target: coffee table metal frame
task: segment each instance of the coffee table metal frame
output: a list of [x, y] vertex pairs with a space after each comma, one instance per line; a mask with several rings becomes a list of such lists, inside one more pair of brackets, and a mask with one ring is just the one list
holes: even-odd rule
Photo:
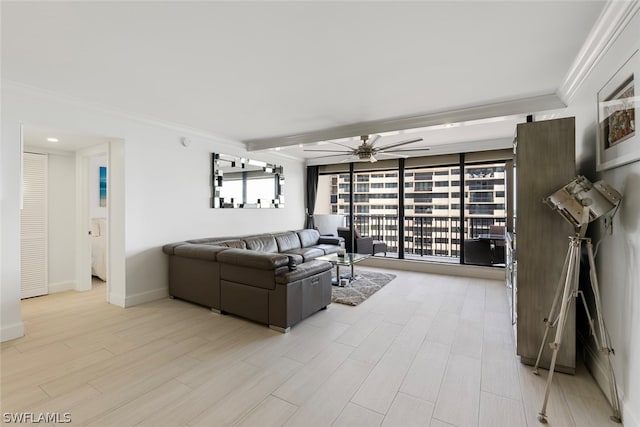
[[358, 279], [354, 272], [354, 265], [359, 262], [370, 257], [372, 255], [365, 254], [351, 253], [347, 253], [342, 257], [337, 254], [338, 253], [334, 253], [315, 258], [318, 260], [328, 261], [329, 262], [336, 267], [337, 284], [339, 284], [341, 276], [339, 270], [340, 266], [351, 266], [351, 273], [348, 278], [350, 282], [353, 280]]

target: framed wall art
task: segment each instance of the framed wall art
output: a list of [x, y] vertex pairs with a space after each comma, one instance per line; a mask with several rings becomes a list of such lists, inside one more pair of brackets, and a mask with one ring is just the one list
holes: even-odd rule
[[600, 171], [616, 167], [640, 160], [640, 138], [637, 131], [637, 110], [640, 103], [635, 86], [636, 82], [636, 77], [640, 77], [640, 55], [637, 50], [609, 80], [597, 94], [598, 111], [597, 156], [597, 170]]
[[107, 207], [107, 168], [104, 166], [100, 166], [99, 169], [99, 207]]

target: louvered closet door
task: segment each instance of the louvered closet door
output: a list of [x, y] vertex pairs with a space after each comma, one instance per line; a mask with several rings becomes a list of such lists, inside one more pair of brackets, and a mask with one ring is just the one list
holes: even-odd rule
[[24, 153], [23, 184], [23, 208], [21, 212], [21, 298], [25, 298], [48, 294], [48, 257], [47, 202], [48, 159], [47, 155]]

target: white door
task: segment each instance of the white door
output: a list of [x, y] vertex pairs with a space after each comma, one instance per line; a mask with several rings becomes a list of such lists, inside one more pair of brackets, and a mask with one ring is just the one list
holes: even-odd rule
[[48, 294], [48, 222], [47, 218], [48, 190], [47, 186], [48, 178], [48, 156], [42, 154], [24, 153], [23, 168], [23, 207], [21, 211], [21, 298], [26, 298]]

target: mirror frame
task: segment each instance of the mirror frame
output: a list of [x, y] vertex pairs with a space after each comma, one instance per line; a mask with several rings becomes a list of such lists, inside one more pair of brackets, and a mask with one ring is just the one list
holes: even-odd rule
[[[212, 152], [210, 157], [211, 167], [211, 178], [210, 182], [211, 188], [210, 208], [223, 208], [227, 209], [234, 208], [252, 209], [279, 208], [284, 208], [284, 196], [283, 192], [284, 182], [283, 166], [277, 165], [257, 160], [221, 153]], [[243, 174], [242, 178], [245, 183], [252, 171], [242, 173], [245, 166], [251, 164], [262, 168], [265, 173], [272, 173], [274, 178], [274, 191], [273, 198], [269, 199], [258, 199], [256, 203], [247, 203], [246, 199], [237, 204], [232, 197], [231, 202], [225, 202], [224, 198], [219, 195], [223, 185], [225, 172], [222, 169], [226, 166], [222, 163], [228, 163], [228, 167], [238, 167], [238, 172]]]

